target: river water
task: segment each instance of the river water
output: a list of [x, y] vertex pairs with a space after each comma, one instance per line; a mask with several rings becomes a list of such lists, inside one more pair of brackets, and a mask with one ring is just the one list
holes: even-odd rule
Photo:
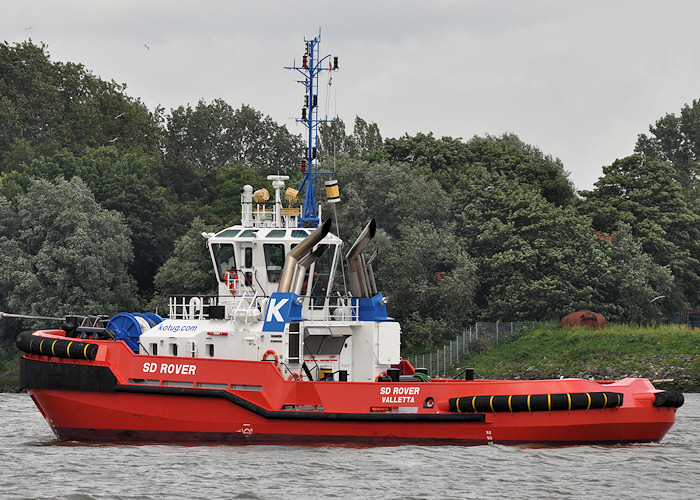
[[686, 395], [686, 404], [678, 410], [676, 423], [661, 443], [623, 446], [580, 446], [560, 448], [509, 447], [500, 445], [465, 447], [440, 446], [350, 447], [120, 445], [88, 445], [58, 442], [27, 394], [2, 394], [0, 398], [0, 498], [133, 499], [170, 498], [195, 499], [239, 498], [244, 499], [349, 498], [562, 498], [659, 498], [690, 499], [700, 497], [700, 394]]

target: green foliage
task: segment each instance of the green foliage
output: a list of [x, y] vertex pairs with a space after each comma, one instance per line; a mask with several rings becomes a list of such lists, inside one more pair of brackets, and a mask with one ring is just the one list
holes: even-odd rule
[[157, 184], [154, 173], [158, 165], [158, 160], [137, 151], [120, 152], [112, 147], [102, 147], [95, 149], [88, 149], [81, 159], [77, 174], [84, 179], [94, 193], [97, 200], [105, 208], [115, 210], [121, 213], [130, 231], [135, 258], [130, 270], [143, 294], [149, 294], [153, 289], [153, 277], [171, 252], [174, 238], [183, 231], [176, 225], [175, 209], [165, 189]]
[[340, 158], [335, 169], [339, 184], [342, 188], [341, 197], [342, 203], [336, 204], [332, 210], [337, 210], [341, 233], [345, 239], [358, 234], [372, 217], [377, 221], [377, 226], [392, 236], [397, 235], [401, 225], [413, 221], [424, 220], [439, 228], [444, 222], [450, 210], [449, 198], [436, 181], [413, 174], [408, 166], [399, 164], [389, 164], [381, 162], [369, 162], [357, 159]]
[[51, 155], [65, 148], [74, 153], [80, 153], [88, 147], [96, 147], [110, 143], [118, 147], [136, 148], [152, 152], [158, 147], [159, 131], [156, 116], [151, 114], [142, 103], [125, 95], [126, 86], [104, 81], [96, 77], [79, 64], [51, 62], [45, 45], [38, 46], [29, 41], [10, 46], [6, 42], [0, 45], [0, 171], [12, 170], [22, 161], [26, 162], [37, 155]]
[[437, 140], [432, 134], [419, 134], [413, 137], [405, 136], [399, 139], [386, 139], [384, 153], [391, 161], [406, 162], [415, 169], [438, 180], [443, 188], [450, 193], [457, 192], [461, 183], [467, 178], [469, 169], [473, 167], [482, 167], [492, 174], [500, 174], [516, 182], [525, 184], [537, 191], [550, 203], [563, 206], [571, 203], [575, 200], [574, 188], [560, 160], [544, 155], [539, 149], [525, 144], [516, 135], [506, 134], [500, 137], [476, 137], [465, 143], [447, 136]]
[[157, 184], [155, 174], [158, 168], [158, 159], [137, 150], [120, 150], [113, 146], [103, 146], [96, 148], [87, 148], [80, 157], [64, 149], [51, 157], [36, 157], [27, 165], [20, 165], [21, 170], [4, 174], [0, 187], [4, 188], [6, 178], [8, 197], [15, 196], [32, 178], [51, 179], [62, 177], [67, 180], [77, 175], [83, 180], [94, 194], [97, 201], [105, 208], [115, 210], [123, 214], [129, 230], [135, 256], [129, 272], [136, 278], [140, 290], [145, 294], [151, 292], [153, 277], [172, 249], [172, 242], [178, 231], [173, 206], [165, 189]]
[[[555, 319], [576, 309], [593, 309], [614, 320], [654, 324], [668, 318], [676, 310], [700, 306], [700, 191], [697, 186], [700, 133], [700, 101], [695, 101], [678, 115], [666, 115], [639, 137], [635, 154], [604, 168], [604, 176], [579, 201], [562, 163], [513, 135], [475, 137], [469, 140], [421, 134], [383, 140], [377, 125], [356, 116], [349, 136], [341, 119], [319, 127], [319, 157], [338, 174], [342, 203], [324, 207], [324, 213], [338, 220], [337, 234], [349, 241], [374, 217], [380, 229], [372, 248], [378, 250], [377, 281], [389, 299], [389, 312], [403, 323], [405, 350], [442, 342], [473, 320]], [[0, 45], [0, 309], [52, 315], [74, 312], [108, 313], [137, 307], [136, 302], [157, 293], [153, 303], [162, 306], [168, 293], [213, 291], [211, 265], [200, 235], [206, 224], [229, 225], [240, 221], [240, 187], [269, 188], [268, 173], [290, 174], [289, 186], [299, 186], [299, 161], [306, 156], [303, 139], [245, 104], [236, 110], [221, 99], [150, 113], [140, 101], [126, 95], [126, 85], [100, 80], [80, 64], [52, 62], [45, 46], [30, 42]], [[583, 358], [590, 354], [585, 348], [574, 354]]]
[[266, 179], [266, 176], [254, 170], [239, 164], [231, 164], [218, 170], [216, 174], [216, 178], [215, 182], [217, 187], [218, 195], [210, 207], [210, 213], [216, 218], [215, 221], [220, 225], [227, 226], [240, 223], [241, 211], [241, 190], [243, 186], [250, 185], [256, 190], [263, 188], [267, 188], [269, 192], [273, 193], [271, 182]]
[[344, 154], [349, 155], [352, 149], [352, 139], [346, 135], [345, 125], [342, 119], [335, 117], [331, 123], [324, 123], [319, 126], [318, 133], [318, 154], [323, 159], [330, 159]]
[[596, 310], [611, 320], [648, 324], [663, 320], [664, 316], [663, 302], [659, 302], [659, 297], [663, 298], [672, 292], [674, 278], [669, 268], [658, 264], [642, 248], [641, 241], [633, 236], [630, 227], [623, 224], [620, 231], [600, 240], [599, 245], [607, 258], [607, 262], [598, 292], [602, 296]]
[[700, 156], [700, 101], [694, 99], [692, 105], [686, 104], [682, 109], [679, 117], [672, 113], [666, 115], [649, 127], [650, 136], [640, 134], [634, 151], [671, 164], [675, 170], [674, 178], [683, 187], [689, 198], [697, 200], [700, 195], [700, 188], [699, 184], [700, 168], [699, 164]]
[[128, 275], [128, 267], [133, 257], [127, 229], [119, 212], [102, 209], [83, 182], [76, 178], [68, 182], [58, 178], [55, 182], [32, 180], [27, 193], [18, 196], [14, 205], [0, 198], [0, 207], [3, 223], [0, 229], [0, 241], [3, 251], [0, 255], [0, 303], [13, 313], [59, 317], [68, 314], [108, 314], [137, 307], [135, 281]]
[[482, 166], [464, 168], [465, 177], [456, 185], [458, 191], [454, 198], [455, 206], [459, 208], [454, 215], [457, 233], [463, 246], [477, 260], [479, 287], [476, 296], [477, 305], [484, 316], [492, 320], [545, 319], [556, 319], [573, 310], [588, 308], [595, 302], [599, 275], [604, 262], [589, 223], [569, 207], [560, 207], [548, 202], [534, 190], [501, 174], [489, 172]]
[[244, 165], [257, 169], [266, 174], [273, 172], [287, 173], [287, 169], [297, 165], [303, 156], [303, 143], [300, 137], [290, 134], [285, 126], [279, 126], [269, 117], [264, 117], [261, 113], [246, 105], [236, 110], [219, 98], [208, 104], [201, 100], [194, 109], [190, 106], [176, 108], [167, 119], [166, 137], [168, 153], [193, 163], [204, 170], [216, 169], [231, 163]]
[[612, 165], [603, 168], [604, 175], [595, 184], [596, 190], [580, 192], [586, 198], [578, 204], [580, 213], [590, 215], [594, 228], [601, 233], [613, 233], [622, 229], [625, 225], [629, 226], [632, 235], [640, 242], [642, 251], [650, 256], [656, 264], [668, 268], [675, 278], [666, 303], [665, 313], [669, 315], [675, 310], [681, 310], [700, 303], [700, 214], [693, 211], [681, 194], [680, 184], [674, 179], [674, 169], [672, 165], [637, 155], [615, 161]]
[[201, 219], [197, 218], [192, 222], [189, 230], [177, 240], [173, 254], [160, 268], [154, 279], [156, 290], [156, 295], [149, 305], [151, 310], [167, 311], [168, 295], [185, 294], [199, 295], [204, 294], [216, 294], [216, 282], [211, 260], [206, 245], [206, 241], [202, 236], [202, 232], [208, 232], [213, 229], [205, 225]]
[[478, 376], [484, 378], [517, 378], [530, 379], [572, 377], [603, 379], [637, 376], [658, 379], [674, 378], [682, 380], [700, 380], [700, 372], [697, 368], [700, 360], [700, 340], [698, 331], [684, 326], [664, 326], [649, 328], [621, 324], [609, 326], [603, 330], [592, 330], [583, 328], [561, 329], [555, 324], [521, 335], [516, 339], [493, 349], [473, 355], [461, 364], [455, 371], [467, 366], [474, 367]]
[[369, 124], [363, 119], [356, 115], [352, 135], [348, 136], [345, 131], [345, 127], [344, 123], [340, 118], [336, 117], [333, 122], [322, 124], [319, 128], [319, 152], [325, 159], [336, 158], [337, 156], [348, 155], [354, 157], [365, 157], [381, 150], [383, 146], [381, 134], [376, 123]]
[[474, 318], [473, 298], [476, 287], [476, 267], [470, 256], [460, 248], [454, 235], [448, 230], [439, 230], [425, 221], [404, 224], [396, 238], [378, 236], [376, 244], [379, 252], [379, 264], [377, 269], [378, 285], [390, 301], [390, 312], [403, 325], [403, 348], [410, 352], [421, 346], [438, 344], [452, 337]]
[[382, 148], [382, 138], [378, 126], [374, 123], [369, 124], [364, 120], [358, 116], [356, 116], [354, 126], [352, 140], [353, 149], [352, 150], [353, 154], [357, 156], [364, 156]]

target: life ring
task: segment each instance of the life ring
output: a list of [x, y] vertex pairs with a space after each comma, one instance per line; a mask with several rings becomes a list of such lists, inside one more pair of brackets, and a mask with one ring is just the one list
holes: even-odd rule
[[224, 273], [224, 280], [227, 285], [229, 290], [234, 296], [236, 292], [236, 286], [238, 279], [237, 274], [235, 270], [229, 270]]
[[387, 375], [387, 373], [388, 372], [384, 371], [375, 377], [375, 382], [378, 382], [380, 377], [383, 377]]
[[268, 355], [273, 355], [274, 357], [274, 364], [277, 368], [279, 365], [279, 357], [275, 351], [271, 349], [268, 349], [264, 354], [262, 358], [262, 361], [268, 361], [267, 358]]
[[288, 379], [290, 381], [297, 380], [301, 380], [301, 374], [292, 372], [289, 376]]

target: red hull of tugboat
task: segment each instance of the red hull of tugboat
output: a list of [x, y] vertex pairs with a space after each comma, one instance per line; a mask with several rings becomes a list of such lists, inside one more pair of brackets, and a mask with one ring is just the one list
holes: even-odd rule
[[[166, 443], [315, 444], [357, 444], [362, 445], [441, 444], [459, 445], [540, 443], [545, 445], [604, 444], [660, 441], [675, 421], [676, 408], [653, 406], [656, 391], [646, 379], [627, 379], [609, 384], [577, 379], [531, 381], [463, 380], [434, 380], [428, 383], [394, 382], [291, 381], [284, 378], [273, 362], [245, 361], [136, 355], [123, 342], [95, 341], [99, 346], [95, 360], [79, 360], [26, 353], [21, 363], [22, 384], [37, 405], [59, 439], [94, 442]], [[496, 395], [595, 393], [600, 391], [621, 394], [622, 406], [588, 410], [451, 412], [447, 403], [451, 398]], [[40, 332], [55, 339], [63, 332]]]
[[421, 444], [434, 445], [541, 444], [556, 446], [578, 444], [609, 444], [660, 441], [674, 422], [675, 409], [653, 409], [577, 410], [570, 413], [516, 414], [486, 414], [483, 422], [413, 422], [407, 421], [373, 422], [349, 421], [340, 416], [335, 420], [268, 419], [236, 407], [221, 399], [182, 396], [127, 394], [90, 394], [86, 392], [30, 390], [30, 394], [51, 425], [58, 438], [65, 441], [152, 443], [310, 444], [349, 444], [372, 445]]

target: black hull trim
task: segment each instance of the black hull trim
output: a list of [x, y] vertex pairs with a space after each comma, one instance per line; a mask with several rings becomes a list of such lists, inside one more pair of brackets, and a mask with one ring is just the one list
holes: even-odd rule
[[66, 363], [60, 363], [44, 361], [20, 357], [20, 389], [43, 389], [100, 392], [114, 392], [116, 384], [116, 378], [108, 367], [88, 364]]
[[112, 444], [116, 443], [131, 444], [165, 444], [204, 445], [277, 445], [304, 446], [312, 445], [325, 446], [329, 445], [346, 446], [368, 446], [431, 445], [472, 446], [488, 444], [511, 445], [537, 448], [541, 447], [550, 448], [584, 445], [602, 445], [606, 446], [658, 442], [658, 440], [603, 441], [599, 440], [562, 442], [534, 441], [488, 441], [484, 439], [444, 439], [389, 436], [360, 436], [342, 435], [332, 436], [281, 434], [261, 434], [255, 433], [245, 434], [241, 432], [223, 433], [154, 431], [107, 429], [52, 428], [54, 432], [61, 441], [71, 441]]

